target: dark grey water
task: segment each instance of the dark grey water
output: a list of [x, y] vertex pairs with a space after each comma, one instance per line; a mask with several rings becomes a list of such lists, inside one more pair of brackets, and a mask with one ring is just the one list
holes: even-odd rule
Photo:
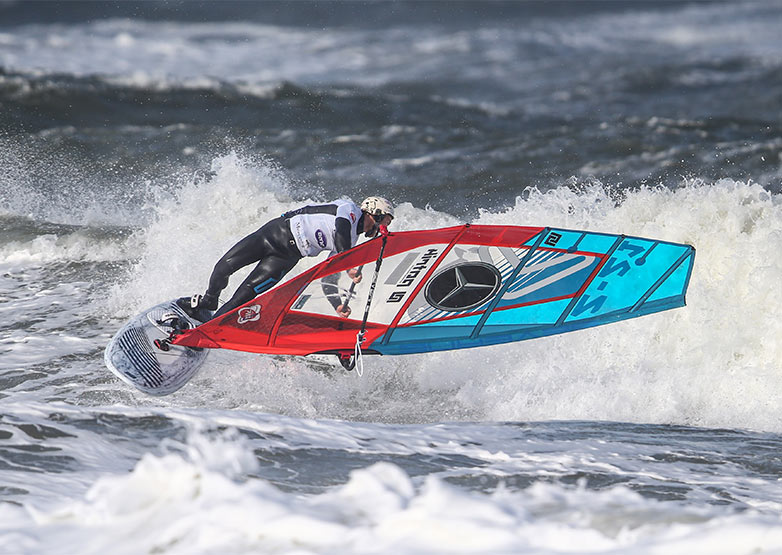
[[[780, 289], [782, 234], [782, 80], [782, 5], [771, 2], [321, 2], [241, 3], [169, 2], [2, 2], [0, 6], [0, 518], [0, 551], [11, 553], [117, 552], [117, 537], [129, 538], [126, 552], [560, 552], [599, 551], [731, 553], [779, 548], [780, 468]], [[337, 371], [332, 361], [215, 352], [193, 382], [172, 397], [154, 399], [128, 389], [104, 369], [101, 351], [126, 317], [161, 300], [202, 290], [214, 261], [239, 237], [302, 201], [379, 193], [398, 203], [397, 229], [430, 228], [464, 222], [558, 226], [655, 237], [695, 245], [699, 253], [685, 309], [610, 326], [516, 345], [374, 360], [363, 378]]]
[[[751, 179], [779, 192], [780, 121], [779, 6], [774, 3], [535, 2], [529, 3], [223, 4], [219, 10], [211, 4], [146, 3], [113, 5], [13, 3], [3, 6], [4, 38], [0, 58], [0, 127], [18, 157], [35, 160], [31, 169], [38, 180], [58, 182], [62, 170], [96, 183], [170, 180], [173, 173], [199, 171], [218, 153], [238, 148], [247, 153], [273, 157], [295, 181], [294, 192], [361, 196], [379, 186], [390, 187], [399, 198], [461, 215], [504, 206], [529, 186], [547, 189], [564, 185], [571, 176], [629, 189], [646, 183], [676, 188], [684, 177]], [[35, 11], [48, 13], [37, 22], [29, 20]]]

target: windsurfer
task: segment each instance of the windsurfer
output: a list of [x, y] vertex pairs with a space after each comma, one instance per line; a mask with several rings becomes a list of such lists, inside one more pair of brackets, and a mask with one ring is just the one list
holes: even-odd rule
[[[214, 317], [224, 314], [245, 303], [277, 284], [296, 264], [303, 256], [316, 256], [327, 249], [332, 256], [355, 246], [361, 233], [368, 237], [375, 237], [380, 227], [389, 225], [394, 215], [394, 206], [387, 200], [380, 197], [369, 197], [363, 201], [360, 207], [350, 200], [341, 199], [327, 204], [309, 205], [287, 212], [272, 220], [234, 245], [216, 264], [210, 278], [208, 287], [204, 295], [194, 295], [190, 301], [190, 309], [217, 310], [219, 293], [227, 286], [230, 275], [244, 267], [257, 262], [256, 266], [237, 289], [231, 298], [215, 312]], [[351, 313], [349, 306], [344, 306], [337, 292], [336, 284], [325, 282], [324, 291], [338, 314], [346, 319]], [[354, 268], [347, 271], [350, 278], [357, 284], [361, 279], [360, 269]]]

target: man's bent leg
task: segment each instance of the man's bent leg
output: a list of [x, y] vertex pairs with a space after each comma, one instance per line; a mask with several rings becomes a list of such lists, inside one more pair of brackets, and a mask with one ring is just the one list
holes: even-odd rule
[[236, 291], [231, 299], [227, 302], [215, 313], [214, 318], [222, 315], [244, 304], [264, 292], [270, 289], [280, 281], [296, 264], [301, 257], [295, 257], [285, 258], [275, 255], [264, 258], [248, 276]]
[[241, 240], [228, 251], [216, 264], [210, 277], [208, 288], [198, 307], [210, 310], [216, 310], [220, 292], [227, 286], [231, 275], [243, 267], [258, 261], [265, 253], [265, 243], [259, 230]]

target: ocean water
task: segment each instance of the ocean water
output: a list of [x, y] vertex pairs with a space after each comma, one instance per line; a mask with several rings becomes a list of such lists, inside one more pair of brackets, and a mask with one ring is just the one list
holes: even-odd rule
[[[782, 5], [775, 2], [175, 2], [4, 2], [0, 6], [0, 554], [205, 553], [782, 553], [782, 258]], [[399, 204], [393, 230], [423, 229], [464, 223], [555, 226], [653, 237], [695, 245], [698, 254], [685, 308], [566, 335], [465, 351], [366, 359], [363, 377], [343, 371], [332, 358], [274, 357], [215, 351], [192, 382], [168, 398], [150, 398], [115, 379], [102, 364], [106, 342], [128, 317], [155, 303], [204, 290], [212, 266], [228, 247], [272, 217], [307, 202], [381, 194]]]

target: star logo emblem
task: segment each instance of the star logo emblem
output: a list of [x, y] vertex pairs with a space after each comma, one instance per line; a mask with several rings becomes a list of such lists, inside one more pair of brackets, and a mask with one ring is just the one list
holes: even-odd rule
[[462, 311], [477, 307], [492, 297], [499, 288], [501, 280], [498, 270], [492, 265], [481, 262], [466, 262], [446, 268], [432, 278], [427, 285], [425, 292], [426, 299], [434, 307], [447, 311]]

